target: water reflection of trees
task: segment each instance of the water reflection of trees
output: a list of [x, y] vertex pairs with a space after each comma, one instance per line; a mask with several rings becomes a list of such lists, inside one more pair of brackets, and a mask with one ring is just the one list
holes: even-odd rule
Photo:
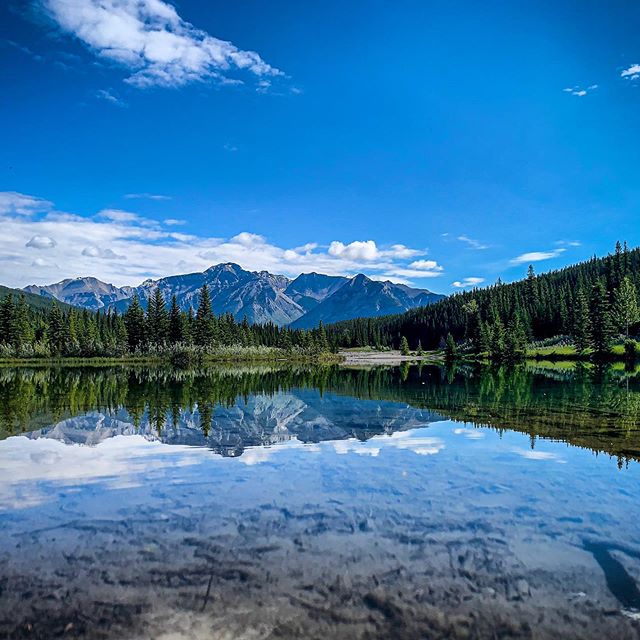
[[[334, 367], [210, 369], [180, 371], [158, 368], [76, 368], [0, 369], [0, 437], [40, 428], [91, 411], [114, 413], [123, 409], [137, 428], [146, 417], [151, 428], [160, 436], [168, 429], [177, 429], [182, 411], [197, 412], [200, 427], [206, 438], [216, 426], [215, 407], [233, 407], [239, 399], [245, 402], [255, 394], [270, 394], [297, 389], [317, 389], [322, 394], [328, 391], [352, 398], [393, 401], [431, 410], [454, 419], [502, 430], [515, 430], [529, 434], [533, 447], [537, 438], [551, 438], [617, 456], [621, 465], [628, 459], [640, 460], [640, 380], [634, 373], [621, 369], [579, 366], [571, 368], [445, 368], [430, 366], [366, 369]], [[231, 452], [242, 450], [242, 443], [218, 433], [219, 442]]]

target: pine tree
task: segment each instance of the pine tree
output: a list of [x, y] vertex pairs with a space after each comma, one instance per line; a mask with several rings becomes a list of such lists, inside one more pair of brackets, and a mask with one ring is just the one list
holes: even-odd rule
[[624, 332], [625, 336], [629, 337], [629, 330], [630, 326], [640, 321], [640, 311], [638, 305], [637, 291], [635, 286], [627, 275], [622, 280], [620, 286], [614, 291], [612, 312], [615, 325], [617, 330]]
[[243, 318], [240, 329], [241, 329], [242, 343], [245, 346], [253, 346], [253, 333], [250, 325], [246, 315]]
[[527, 299], [530, 311], [535, 315], [539, 303], [538, 290], [538, 285], [535, 272], [533, 265], [530, 264], [528, 268], [526, 283]]
[[504, 356], [507, 361], [514, 362], [521, 360], [526, 357], [527, 343], [527, 336], [519, 317], [516, 315], [510, 322], [505, 333], [504, 344]]
[[52, 353], [56, 355], [61, 355], [65, 352], [66, 336], [65, 318], [58, 305], [54, 303], [49, 311], [47, 319], [47, 332], [49, 344]]
[[4, 297], [0, 303], [0, 343], [11, 345], [15, 345], [15, 306], [13, 300], [13, 296], [10, 294]]
[[190, 306], [186, 315], [187, 316], [183, 316], [185, 336], [188, 342], [190, 343], [193, 341], [194, 337], [195, 317], [193, 307]]
[[325, 353], [329, 351], [329, 345], [326, 332], [324, 325], [322, 321], [320, 321], [317, 331], [317, 339], [318, 351], [321, 353]]
[[214, 340], [214, 319], [208, 287], [205, 283], [201, 289], [199, 305], [196, 314], [194, 324], [194, 341], [196, 345], [203, 346], [210, 346]]
[[280, 332], [278, 339], [277, 346], [285, 351], [291, 351], [293, 344], [290, 330], [285, 327]]
[[609, 263], [609, 287], [611, 290], [615, 290], [621, 285], [624, 273], [623, 256], [623, 249], [620, 241], [617, 241], [615, 247], [615, 252]]
[[473, 353], [479, 353], [483, 351], [481, 343], [482, 342], [481, 329], [481, 321], [479, 308], [476, 300], [472, 299], [468, 303], [464, 305], [465, 319], [465, 337], [471, 342]]
[[173, 344], [186, 342], [185, 329], [185, 323], [182, 314], [178, 305], [175, 293], [172, 297], [170, 306], [168, 324], [169, 324], [168, 335], [169, 341]]
[[580, 289], [577, 294], [575, 307], [572, 333], [576, 349], [582, 355], [590, 346], [591, 327], [591, 322], [588, 299], [584, 289]]
[[163, 295], [158, 287], [156, 287], [153, 294], [148, 300], [147, 317], [147, 328], [150, 342], [158, 345], [165, 344], [168, 334], [169, 319]]
[[601, 279], [592, 288], [590, 303], [591, 317], [591, 346], [595, 355], [601, 357], [609, 353], [611, 349], [611, 344], [613, 333], [613, 328], [609, 303], [606, 288]]
[[487, 353], [490, 351], [491, 339], [491, 328], [487, 322], [481, 322], [479, 329], [478, 349], [476, 353], [479, 354]]
[[82, 311], [78, 332], [80, 345], [83, 355], [90, 356], [96, 355], [100, 352], [101, 344], [99, 330], [94, 316], [86, 309]]
[[401, 355], [406, 356], [410, 355], [410, 351], [408, 341], [406, 337], [402, 336], [400, 343], [400, 347]]
[[123, 317], [119, 315], [116, 315], [114, 322], [115, 348], [118, 354], [121, 355], [127, 352], [128, 345], [128, 337], [126, 325]]
[[135, 294], [131, 303], [124, 315], [124, 321], [126, 328], [128, 340], [129, 350], [134, 351], [141, 348], [146, 343], [146, 324], [144, 312], [140, 304], [139, 296]]
[[18, 298], [14, 313], [14, 345], [19, 348], [26, 344], [30, 344], [34, 339], [34, 332], [25, 295], [21, 294]]
[[505, 328], [500, 318], [496, 317], [494, 321], [490, 326], [490, 330], [489, 353], [492, 360], [499, 362], [504, 358], [505, 350]]
[[78, 320], [77, 322], [78, 315], [75, 310], [71, 310], [67, 315], [66, 322], [67, 320], [67, 331], [69, 344], [68, 349], [74, 352], [79, 349], [78, 330]]
[[423, 354], [423, 350], [421, 340], [419, 339], [417, 344], [416, 355], [418, 356], [422, 356]]

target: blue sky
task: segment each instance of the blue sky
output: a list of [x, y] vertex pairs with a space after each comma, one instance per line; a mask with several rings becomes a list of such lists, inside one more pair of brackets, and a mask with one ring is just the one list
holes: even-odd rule
[[294, 275], [310, 270], [388, 278], [447, 293], [463, 286], [520, 278], [531, 261], [540, 272], [610, 251], [618, 238], [637, 245], [640, 180], [640, 4], [628, 2], [349, 2], [181, 2], [175, 6], [160, 0], [7, 0], [0, 8], [0, 283], [17, 286], [91, 274], [120, 285], [233, 260], [246, 267]]

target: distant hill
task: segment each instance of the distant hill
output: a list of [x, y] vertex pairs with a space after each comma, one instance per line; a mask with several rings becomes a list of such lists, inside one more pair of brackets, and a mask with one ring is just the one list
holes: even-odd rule
[[[28, 306], [35, 310], [46, 310], [50, 309], [54, 302], [54, 299], [45, 297], [18, 289], [14, 289], [0, 285], [0, 299], [1, 299], [8, 295], [13, 295], [15, 299], [24, 294]], [[72, 306], [58, 301], [60, 308], [65, 309], [70, 309]]]
[[111, 309], [123, 312], [128, 308], [134, 295], [138, 295], [144, 308], [149, 297], [158, 287], [168, 303], [174, 294], [181, 310], [197, 309], [201, 288], [205, 283], [209, 287], [214, 312], [218, 315], [230, 312], [239, 322], [246, 318], [251, 323], [263, 324], [270, 322], [280, 326], [290, 325], [296, 328], [316, 327], [320, 321], [327, 323], [357, 317], [369, 317], [404, 311], [417, 306], [428, 304], [443, 297], [429, 291], [386, 282], [378, 282], [361, 275], [350, 278], [313, 273], [302, 274], [293, 280], [281, 275], [275, 275], [266, 271], [254, 272], [245, 270], [235, 263], [223, 263], [211, 267], [205, 271], [165, 277], [157, 280], [147, 280], [136, 287], [117, 287], [91, 277], [71, 279], [48, 285], [31, 285], [25, 288], [26, 292], [92, 310]]

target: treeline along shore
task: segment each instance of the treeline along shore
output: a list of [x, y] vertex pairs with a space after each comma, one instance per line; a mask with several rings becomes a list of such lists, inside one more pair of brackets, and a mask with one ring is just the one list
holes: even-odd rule
[[311, 330], [296, 330], [271, 324], [250, 324], [245, 320], [238, 323], [230, 312], [217, 317], [214, 313], [208, 287], [203, 285], [197, 309], [180, 310], [174, 295], [168, 306], [158, 288], [150, 297], [145, 312], [137, 295], [123, 315], [109, 310], [103, 313], [73, 308], [64, 309], [54, 301], [47, 310], [30, 306], [24, 296], [6, 295], [0, 302], [0, 359], [8, 360], [53, 359], [109, 359], [151, 361], [155, 360], [170, 361], [177, 365], [194, 363], [206, 359], [232, 360], [311, 359], [332, 359], [331, 350], [323, 325]]

